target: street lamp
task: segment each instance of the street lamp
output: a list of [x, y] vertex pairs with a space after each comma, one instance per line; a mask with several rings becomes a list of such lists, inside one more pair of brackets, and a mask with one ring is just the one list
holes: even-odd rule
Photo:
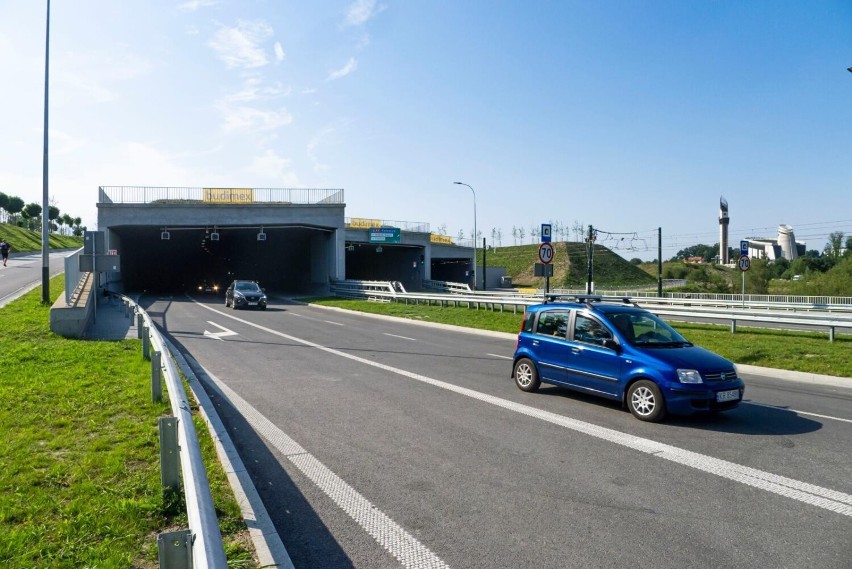
[[454, 182], [454, 184], [467, 186], [473, 194], [474, 206], [474, 217], [473, 254], [473, 276], [474, 290], [478, 289], [477, 288], [477, 280], [476, 271], [477, 255], [476, 257], [477, 246], [476, 209], [476, 195], [474, 189], [468, 184], [461, 182]]

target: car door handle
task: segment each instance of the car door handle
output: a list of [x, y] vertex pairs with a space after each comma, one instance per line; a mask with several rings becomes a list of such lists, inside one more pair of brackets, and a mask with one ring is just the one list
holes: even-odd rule
[[576, 354], [580, 354], [583, 350], [583, 348], [579, 347], [572, 347], [571, 349], [572, 353]]
[[533, 340], [532, 344], [534, 345], [532, 346], [538, 346], [540, 343], [540, 341], [536, 339], [537, 340]]

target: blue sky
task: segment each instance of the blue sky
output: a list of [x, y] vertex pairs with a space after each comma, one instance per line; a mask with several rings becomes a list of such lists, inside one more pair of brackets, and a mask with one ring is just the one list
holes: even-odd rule
[[[530, 243], [530, 229], [550, 220], [568, 226], [593, 224], [626, 257], [656, 258], [656, 227], [663, 227], [664, 259], [689, 245], [718, 242], [718, 203], [721, 195], [730, 203], [732, 245], [749, 236], [774, 236], [778, 224], [790, 224], [809, 249], [821, 249], [832, 230], [852, 234], [852, 72], [852, 1], [807, 2], [659, 1], [467, 1], [317, 0], [312, 2], [201, 0], [149, 1], [54, 0], [51, 7], [50, 190], [57, 206], [95, 228], [98, 185], [344, 188], [348, 216], [430, 223], [433, 231], [469, 237], [473, 227], [473, 194], [459, 180], [476, 190], [477, 228], [490, 243], [493, 229], [501, 229], [503, 245], [513, 244], [512, 229], [523, 227]], [[0, 191], [41, 203], [45, 2], [0, 2]]]

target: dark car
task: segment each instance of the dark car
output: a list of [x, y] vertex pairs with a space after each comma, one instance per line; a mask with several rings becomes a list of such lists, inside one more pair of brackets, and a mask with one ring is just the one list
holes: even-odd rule
[[736, 407], [743, 398], [744, 384], [732, 362], [707, 350], [694, 345], [661, 319], [624, 298], [611, 298], [584, 295], [574, 296], [572, 302], [556, 302], [560, 295], [554, 295], [549, 302], [529, 307], [525, 312], [513, 362], [513, 379], [522, 391], [535, 392], [542, 382], [559, 385], [578, 391], [622, 402], [636, 418], [645, 421], [660, 421], [667, 413], [688, 415], [698, 412], [718, 412]]
[[234, 280], [225, 292], [225, 305], [235, 309], [239, 308], [256, 307], [266, 311], [267, 305], [267, 297], [264, 291], [256, 281], [248, 280]]
[[219, 294], [220, 288], [218, 284], [213, 281], [209, 280], [202, 280], [196, 287], [196, 291], [198, 294], [213, 295]]

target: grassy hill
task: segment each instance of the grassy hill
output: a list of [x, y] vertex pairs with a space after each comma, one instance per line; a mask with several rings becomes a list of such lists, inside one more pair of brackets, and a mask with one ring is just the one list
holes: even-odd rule
[[[593, 277], [596, 287], [607, 287], [631, 285], [650, 285], [656, 283], [656, 278], [650, 275], [604, 246], [595, 245], [593, 259]], [[487, 254], [487, 265], [491, 267], [505, 267], [515, 286], [543, 287], [544, 278], [534, 276], [534, 266], [538, 261], [538, 244], [498, 247], [496, 251], [490, 249]], [[587, 256], [585, 244], [576, 242], [553, 242], [555, 253], [553, 262], [555, 275], [550, 280], [551, 287], [577, 288], [585, 285], [587, 278]], [[478, 263], [482, 263], [482, 252], [478, 250]]]
[[[12, 252], [35, 251], [40, 251], [42, 246], [41, 242], [42, 238], [41, 233], [35, 232], [15, 226], [7, 224], [0, 224], [0, 239], [6, 239], [12, 248]], [[66, 236], [53, 233], [49, 234], [48, 246], [52, 249], [77, 248], [82, 246], [83, 242], [83, 237]]]

